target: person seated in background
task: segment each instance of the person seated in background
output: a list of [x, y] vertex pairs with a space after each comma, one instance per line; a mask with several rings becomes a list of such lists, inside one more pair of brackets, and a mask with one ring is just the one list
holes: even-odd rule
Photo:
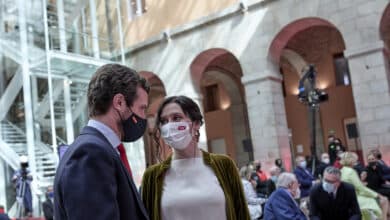
[[337, 168], [340, 169], [342, 168], [342, 164], [340, 163], [341, 157], [341, 155], [345, 152], [343, 151], [339, 151], [337, 154], [337, 155], [336, 159], [332, 165]]
[[281, 173], [284, 172], [285, 172], [285, 170], [282, 159], [278, 158], [276, 159], [275, 160], [275, 165], [279, 168]]
[[316, 168], [314, 175], [315, 178], [317, 179], [321, 179], [324, 171], [327, 166], [330, 166], [330, 162], [329, 155], [328, 153], [322, 153], [321, 157], [321, 161]]
[[300, 193], [299, 184], [296, 177], [293, 173], [285, 172], [279, 176], [277, 183], [277, 189], [272, 193], [270, 197], [266, 203], [264, 211], [264, 220], [285, 220], [289, 219], [300, 220], [307, 220], [305, 215], [300, 208], [298, 203], [294, 200], [300, 197]]
[[348, 183], [352, 184], [355, 188], [357, 196], [359, 206], [362, 212], [363, 219], [370, 219], [372, 214], [374, 214], [376, 218], [381, 219], [387, 219], [386, 215], [382, 215], [382, 213], [387, 213], [387, 209], [388, 203], [387, 198], [372, 190], [365, 186], [362, 182], [358, 176], [357, 172], [352, 168], [358, 159], [358, 157], [355, 153], [351, 152], [346, 152], [341, 155], [340, 162], [343, 166], [341, 170], [341, 180]]
[[380, 169], [378, 161], [374, 154], [370, 153], [367, 157], [368, 165], [366, 168], [367, 175], [365, 180], [367, 183], [367, 187], [385, 196], [389, 199], [390, 199], [390, 186], [389, 182], [385, 180], [382, 174], [382, 170]]
[[276, 166], [275, 166], [271, 168], [270, 171], [270, 176], [271, 174], [270, 178], [275, 185], [276, 187], [277, 180], [280, 174], [282, 173], [280, 168]]
[[364, 171], [366, 171], [366, 169], [362, 163], [361, 163], [358, 159], [354, 165], [353, 164], [353, 169], [357, 171], [355, 172], [357, 172], [359, 177], [361, 176]]
[[300, 185], [301, 197], [299, 198], [304, 198], [309, 196], [309, 192], [311, 187], [314, 185], [315, 181], [315, 179], [311, 173], [307, 168], [307, 163], [304, 157], [303, 156], [299, 156], [297, 157], [296, 158], [296, 163], [297, 165], [294, 171], [294, 173]]
[[262, 214], [262, 206], [266, 201], [267, 200], [263, 198], [259, 198], [254, 190], [257, 184], [257, 181], [251, 178], [251, 175], [254, 170], [252, 165], [248, 165], [242, 167], [239, 172], [242, 182], [244, 190], [246, 200], [248, 205], [249, 211], [251, 218], [251, 220], [256, 220], [260, 218]]
[[251, 178], [257, 181], [256, 191], [258, 196], [258, 197], [265, 198], [269, 197], [275, 187], [273, 184], [272, 180], [268, 179], [268, 178], [265, 172], [261, 170], [261, 163], [259, 160], [255, 160], [257, 161], [254, 161], [254, 164], [256, 171], [252, 173]]
[[378, 165], [382, 172], [383, 178], [388, 181], [390, 181], [390, 168], [382, 159], [382, 155], [379, 149], [373, 149], [375, 150], [371, 150], [371, 153], [376, 157], [378, 164]]
[[10, 220], [9, 216], [5, 213], [4, 206], [2, 205], [0, 205], [0, 220]]
[[340, 170], [331, 166], [327, 166], [324, 171], [322, 182], [315, 185], [312, 189], [310, 193], [310, 216], [309, 214], [311, 220], [322, 220], [320, 219], [329, 220], [336, 220], [340, 219], [345, 220], [361, 220], [361, 214], [357, 199], [355, 190], [353, 185], [348, 183], [340, 181], [341, 175]]

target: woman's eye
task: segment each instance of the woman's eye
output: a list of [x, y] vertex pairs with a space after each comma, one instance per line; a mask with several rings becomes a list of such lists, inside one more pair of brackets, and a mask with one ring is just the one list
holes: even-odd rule
[[181, 121], [182, 118], [178, 116], [174, 116], [176, 117], [173, 117], [173, 121], [178, 122], [176, 121]]

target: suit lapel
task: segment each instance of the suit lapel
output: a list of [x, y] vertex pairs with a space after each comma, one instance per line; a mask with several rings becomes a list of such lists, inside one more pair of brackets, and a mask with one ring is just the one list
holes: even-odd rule
[[148, 215], [145, 209], [141, 200], [137, 189], [132, 178], [129, 174], [127, 170], [121, 160], [119, 155], [111, 145], [105, 136], [96, 129], [92, 127], [86, 126], [86, 128], [85, 126], [80, 134], [81, 135], [86, 134], [90, 134], [98, 136], [101, 139], [105, 141], [108, 147], [107, 147], [115, 158], [119, 161], [122, 171], [126, 176], [126, 178], [133, 193], [135, 198], [136, 198], [138, 205], [144, 215], [146, 219], [148, 219]]

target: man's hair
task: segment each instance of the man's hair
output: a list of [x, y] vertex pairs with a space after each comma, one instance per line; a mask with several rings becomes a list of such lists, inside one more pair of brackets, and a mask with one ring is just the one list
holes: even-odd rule
[[326, 167], [324, 171], [324, 176], [325, 174], [326, 173], [331, 174], [337, 176], [339, 180], [341, 176], [341, 171], [337, 168], [333, 166], [329, 166], [327, 167]]
[[279, 176], [276, 184], [277, 188], [283, 187], [286, 188], [290, 188], [288, 187], [292, 184], [291, 183], [297, 180], [295, 174], [287, 172], [285, 172], [279, 175]]
[[132, 106], [134, 101], [137, 97], [137, 87], [139, 86], [149, 93], [150, 88], [146, 80], [140, 76], [136, 71], [125, 66], [117, 64], [106, 64], [97, 69], [90, 82], [88, 88], [88, 100], [89, 116], [91, 117], [106, 114], [112, 102], [113, 97], [117, 94], [122, 94], [125, 98], [126, 103], [128, 106]]

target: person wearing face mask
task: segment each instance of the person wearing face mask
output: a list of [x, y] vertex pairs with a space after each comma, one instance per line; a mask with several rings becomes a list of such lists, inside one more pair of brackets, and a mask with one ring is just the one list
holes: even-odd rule
[[367, 183], [367, 187], [385, 196], [389, 199], [390, 197], [390, 186], [389, 182], [385, 180], [382, 174], [382, 170], [380, 169], [378, 161], [374, 154], [370, 153], [367, 157], [368, 165], [366, 168], [367, 175], [365, 179]]
[[385, 180], [390, 181], [390, 168], [382, 159], [382, 155], [379, 149], [374, 149], [369, 152], [372, 153], [374, 155], [377, 160], [378, 166], [381, 170], [383, 177]]
[[295, 200], [300, 197], [300, 193], [299, 184], [296, 177], [293, 173], [285, 172], [279, 175], [277, 182], [277, 189], [272, 193], [270, 197], [266, 203], [264, 211], [264, 220], [284, 220], [288, 219], [301, 220], [307, 220], [306, 216], [300, 208], [298, 203]]
[[312, 184], [316, 183], [315, 179], [307, 167], [307, 163], [304, 157], [302, 156], [298, 156], [296, 159], [296, 167], [294, 170], [294, 174], [295, 174], [300, 185], [301, 197], [302, 198], [306, 198], [309, 194], [310, 188], [314, 185]]
[[90, 119], [79, 135], [64, 154], [58, 166], [54, 182], [54, 211], [56, 220], [130, 220], [149, 220], [148, 216], [132, 178], [132, 172], [122, 142], [131, 142], [137, 140], [144, 134], [146, 126], [146, 117], [145, 113], [148, 102], [149, 84], [136, 71], [120, 64], [106, 64], [97, 69], [89, 84], [87, 96]]
[[310, 213], [309, 215], [311, 220], [332, 219], [337, 220], [361, 220], [361, 214], [356, 195], [355, 189], [351, 184], [344, 182], [340, 181], [341, 175], [340, 170], [331, 166], [329, 166], [324, 169], [322, 182], [315, 185], [310, 192]]
[[149, 213], [152, 220], [206, 220], [213, 219], [224, 220], [249, 220], [250, 216], [238, 171], [234, 163], [228, 156], [209, 153], [198, 148], [199, 134], [200, 127], [203, 123], [203, 117], [197, 104], [191, 99], [185, 96], [173, 96], [165, 99], [158, 109], [156, 117], [156, 129], [155, 133], [156, 143], [160, 144], [160, 138], [173, 149], [172, 155], [162, 163], [151, 166], [144, 173], [142, 184], [142, 199]]
[[383, 220], [387, 219], [386, 214], [382, 215], [382, 213], [387, 213], [388, 205], [387, 198], [365, 186], [360, 179], [356, 171], [352, 167], [356, 162], [358, 158], [357, 154], [352, 152], [346, 152], [339, 156], [341, 157], [340, 162], [343, 166], [341, 170], [341, 180], [348, 183], [352, 184], [355, 188], [357, 196], [359, 206], [361, 210], [364, 219], [370, 219], [369, 215], [374, 215], [378, 219], [383, 219]]
[[269, 179], [264, 171], [262, 171], [261, 166], [261, 162], [258, 160], [257, 160], [253, 162], [254, 165], [256, 170], [252, 174], [252, 179], [256, 180], [257, 183], [256, 190], [258, 197], [264, 198], [268, 198], [272, 192], [275, 188], [275, 184], [273, 183], [271, 179]]
[[50, 185], [47, 189], [46, 194], [46, 199], [42, 204], [42, 210], [44, 214], [45, 219], [48, 220], [53, 220], [54, 214], [53, 202], [54, 196], [53, 189]]
[[330, 166], [330, 162], [329, 155], [328, 153], [322, 153], [321, 157], [321, 161], [317, 166], [315, 171], [314, 176], [316, 179], [321, 179], [324, 171], [327, 166]]

